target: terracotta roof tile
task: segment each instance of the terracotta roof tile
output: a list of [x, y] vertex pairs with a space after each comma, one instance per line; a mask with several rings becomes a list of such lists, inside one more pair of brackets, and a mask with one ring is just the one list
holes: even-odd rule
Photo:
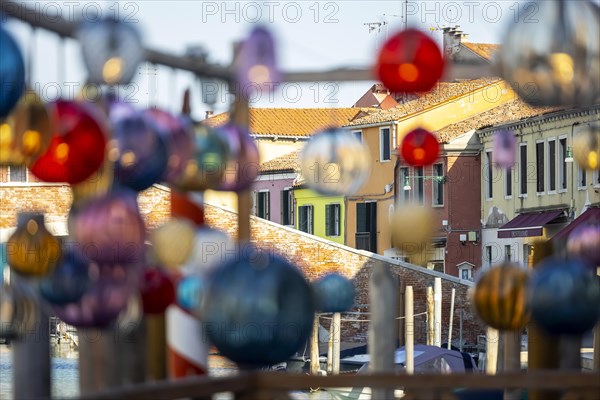
[[[353, 118], [362, 113], [367, 112], [370, 110], [359, 108], [251, 108], [249, 118], [250, 129], [253, 135], [260, 135], [286, 137], [300, 137], [309, 136], [318, 131], [330, 126], [341, 126], [346, 124]], [[229, 119], [229, 113], [221, 113], [203, 121], [203, 123], [213, 127], [225, 124]]]
[[400, 104], [396, 107], [386, 110], [381, 110], [377, 112], [372, 112], [361, 118], [356, 118], [349, 122], [346, 126], [353, 126], [367, 124], [381, 123], [395, 121], [407, 116], [427, 109], [439, 104], [474, 91], [482, 87], [496, 83], [501, 79], [497, 78], [484, 78], [480, 79], [458, 82], [439, 82], [434, 90], [414, 97], [408, 101]]
[[299, 156], [300, 150], [296, 150], [289, 153], [283, 155], [262, 163], [260, 167], [261, 173], [270, 172], [291, 171], [295, 171], [299, 169]]
[[467, 132], [484, 128], [490, 126], [516, 121], [527, 118], [540, 115], [558, 110], [560, 108], [552, 107], [533, 107], [518, 99], [513, 101], [488, 110], [472, 117], [454, 124], [449, 125], [435, 132], [435, 134], [441, 143], [447, 143], [451, 140]]
[[463, 42], [461, 44], [478, 55], [486, 59], [491, 60], [495, 52], [499, 50], [502, 47], [498, 44], [480, 43]]

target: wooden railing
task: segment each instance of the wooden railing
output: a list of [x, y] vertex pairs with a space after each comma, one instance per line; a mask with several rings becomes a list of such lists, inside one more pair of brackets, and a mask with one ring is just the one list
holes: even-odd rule
[[497, 375], [457, 374], [441, 375], [437, 374], [415, 375], [398, 374], [313, 376], [297, 374], [286, 374], [277, 372], [265, 373], [242, 373], [236, 376], [219, 378], [203, 377], [187, 378], [173, 381], [155, 382], [113, 389], [82, 397], [89, 400], [138, 399], [179, 399], [183, 398], [208, 399], [214, 394], [227, 392], [233, 393], [236, 399], [250, 400], [285, 399], [287, 392], [314, 390], [318, 388], [360, 388], [365, 387], [395, 389], [403, 389], [404, 395], [403, 400], [447, 400], [467, 398], [459, 392], [466, 390], [473, 395], [469, 399], [486, 400], [484, 396], [475, 394], [493, 390], [509, 390], [519, 398], [523, 398], [526, 391], [533, 390], [546, 392], [545, 400], [600, 400], [600, 372], [587, 373], [560, 371], [541, 371], [539, 372], [505, 373]]

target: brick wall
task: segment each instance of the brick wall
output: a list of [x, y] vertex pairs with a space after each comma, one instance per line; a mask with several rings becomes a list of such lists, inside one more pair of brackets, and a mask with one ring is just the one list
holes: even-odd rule
[[[354, 280], [357, 291], [357, 307], [354, 311], [368, 312], [369, 294], [369, 279], [374, 263], [382, 260], [397, 278], [399, 288], [403, 285], [413, 285], [415, 314], [427, 311], [426, 295], [427, 287], [432, 286], [435, 277], [442, 277], [442, 341], [447, 340], [451, 297], [451, 289], [455, 288], [455, 311], [453, 323], [453, 341], [459, 338], [459, 315], [461, 309], [463, 314], [463, 339], [470, 343], [476, 343], [477, 335], [483, 334], [484, 329], [472, 311], [468, 299], [468, 291], [473, 286], [471, 282], [463, 281], [451, 276], [424, 269], [416, 266], [387, 259], [371, 253], [358, 250], [319, 238], [251, 216], [251, 231], [253, 239], [265, 246], [276, 251], [297, 264], [302, 270], [309, 280], [313, 280], [329, 272], [336, 271]], [[207, 222], [235, 237], [237, 226], [237, 216], [235, 212], [207, 204], [205, 210]], [[343, 341], [365, 341], [368, 324], [357, 322], [344, 322], [342, 328]], [[425, 316], [417, 316], [415, 320], [415, 340], [419, 343], [426, 343], [426, 323]], [[322, 320], [324, 326], [328, 325], [327, 320]]]

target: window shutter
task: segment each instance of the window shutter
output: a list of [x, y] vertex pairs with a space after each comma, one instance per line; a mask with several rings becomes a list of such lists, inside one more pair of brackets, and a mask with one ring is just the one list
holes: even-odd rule
[[265, 219], [270, 220], [270, 192], [266, 192], [265, 195]]
[[326, 221], [326, 236], [332, 236], [332, 227], [331, 220], [332, 214], [331, 216], [332, 209], [332, 205], [326, 205], [325, 209], [326, 213], [325, 219]]
[[340, 234], [340, 205], [338, 204], [339, 205], [335, 205], [334, 214], [334, 231], [335, 236], [339, 236]]

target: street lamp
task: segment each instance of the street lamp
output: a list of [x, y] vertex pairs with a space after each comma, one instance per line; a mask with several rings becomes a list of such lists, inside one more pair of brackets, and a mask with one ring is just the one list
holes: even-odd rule
[[445, 183], [448, 177], [444, 176], [418, 176], [414, 175], [412, 176], [405, 176], [405, 182], [403, 188], [403, 190], [408, 191], [412, 190], [409, 182], [409, 178], [416, 178], [426, 180], [434, 180], [439, 183]]

